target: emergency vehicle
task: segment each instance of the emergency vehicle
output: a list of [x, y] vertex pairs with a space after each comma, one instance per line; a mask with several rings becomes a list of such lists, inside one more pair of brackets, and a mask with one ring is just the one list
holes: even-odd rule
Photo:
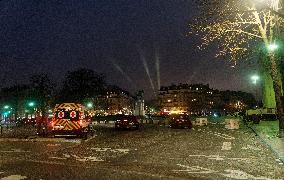
[[74, 103], [64, 103], [60, 104], [56, 104], [55, 109], [54, 107], [53, 117], [51, 122], [52, 128], [52, 133], [54, 136], [65, 135], [74, 135], [86, 138], [88, 133], [93, 132], [93, 127], [91, 121], [92, 120], [88, 117], [88, 113], [86, 109], [82, 104]]

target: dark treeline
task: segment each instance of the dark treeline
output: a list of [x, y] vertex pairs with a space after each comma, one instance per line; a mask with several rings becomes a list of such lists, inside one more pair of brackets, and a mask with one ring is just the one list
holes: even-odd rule
[[69, 102], [83, 103], [87, 101], [92, 101], [99, 95], [103, 93], [108, 86], [104, 76], [90, 69], [85, 69], [81, 68], [73, 71], [68, 71], [59, 86], [53, 82], [47, 74], [37, 74], [33, 75], [29, 78], [29, 82], [25, 84], [16, 84], [9, 87], [5, 87], [1, 89], [0, 94], [0, 104], [2, 116], [5, 113], [13, 114], [13, 119], [18, 119], [20, 112], [29, 112], [38, 113], [37, 117], [41, 117], [42, 122], [47, 118], [48, 114], [48, 110], [52, 109], [56, 103]]

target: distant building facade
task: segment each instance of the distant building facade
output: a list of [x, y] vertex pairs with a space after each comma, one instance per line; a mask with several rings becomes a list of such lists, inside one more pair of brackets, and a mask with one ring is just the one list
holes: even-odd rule
[[[228, 91], [229, 95], [226, 94], [227, 91], [223, 91], [215, 90], [209, 87], [209, 85], [197, 84], [181, 84], [177, 85], [173, 85], [166, 87], [161, 87], [158, 94], [158, 102], [161, 112], [166, 114], [171, 113], [181, 113], [196, 114], [201, 115], [210, 114], [215, 111], [226, 113], [224, 112], [229, 111], [242, 110], [245, 106], [244, 99], [242, 94], [238, 92], [232, 93], [235, 91]], [[229, 105], [229, 104], [233, 106], [233, 110]], [[226, 107], [230, 107], [230, 109], [226, 109]]]
[[109, 86], [111, 87], [108, 87], [105, 93], [98, 96], [95, 102], [96, 106], [96, 108], [95, 106], [96, 114], [105, 115], [125, 114], [133, 114], [133, 112], [134, 106], [133, 108], [134, 101], [133, 97], [126, 91], [123, 90], [118, 87], [114, 86]]

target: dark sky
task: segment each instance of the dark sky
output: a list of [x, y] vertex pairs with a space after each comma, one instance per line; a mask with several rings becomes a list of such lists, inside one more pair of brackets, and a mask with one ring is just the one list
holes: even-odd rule
[[2, 87], [17, 83], [25, 83], [31, 74], [43, 72], [48, 73], [51, 77], [59, 82], [63, 78], [66, 71], [84, 67], [92, 69], [99, 73], [104, 73], [109, 84], [116, 84], [132, 93], [143, 88], [147, 98], [153, 97], [153, 90], [143, 64], [143, 58], [147, 65], [154, 89], [157, 90], [158, 83], [155, 57], [159, 56], [160, 76], [160, 83], [165, 86], [174, 83], [198, 83], [209, 84], [213, 89], [253, 91], [249, 78], [254, 68], [252, 63], [245, 62], [238, 64], [235, 68], [231, 68], [231, 64], [222, 60], [214, 59], [214, 50], [196, 51], [197, 38], [189, 39], [186, 35], [190, 18], [196, 13], [196, 8], [191, 0], [0, 0], [0, 75]]

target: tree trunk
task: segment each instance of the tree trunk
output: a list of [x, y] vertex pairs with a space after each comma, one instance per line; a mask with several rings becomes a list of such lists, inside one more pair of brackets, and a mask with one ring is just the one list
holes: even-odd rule
[[273, 82], [273, 85], [275, 93], [276, 107], [277, 111], [277, 115], [279, 122], [279, 137], [284, 137], [284, 119], [283, 104], [281, 100], [281, 96], [282, 96], [281, 92], [281, 88], [279, 76], [279, 72], [277, 67], [276, 60], [275, 56], [273, 52], [269, 52], [269, 58], [271, 66], [271, 74]]

